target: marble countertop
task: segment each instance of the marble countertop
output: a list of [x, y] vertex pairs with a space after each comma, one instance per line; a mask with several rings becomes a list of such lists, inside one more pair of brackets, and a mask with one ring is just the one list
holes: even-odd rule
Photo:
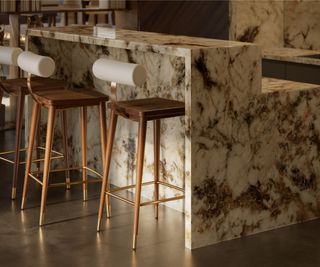
[[273, 78], [269, 78], [263, 77], [262, 80], [262, 93], [270, 93], [284, 91], [289, 92], [287, 91], [300, 90], [320, 89], [320, 85], [305, 83], [298, 82], [287, 80], [277, 79]]
[[319, 54], [320, 56], [320, 51], [314, 50], [308, 50], [289, 48], [264, 48], [263, 51], [263, 58], [272, 60], [276, 60], [289, 62], [305, 64], [312, 65], [316, 65], [320, 66], [320, 59], [304, 57], [304, 56], [309, 55]]
[[168, 35], [157, 33], [117, 29], [116, 32], [115, 38], [107, 38], [94, 35], [92, 26], [69, 26], [67, 27], [41, 28], [33, 29], [29, 29], [27, 33], [28, 36], [35, 36], [67, 41], [98, 45], [103, 45], [111, 47], [121, 48], [140, 51], [147, 51], [184, 56], [189, 55], [191, 50], [196, 49], [223, 48], [252, 46], [256, 44], [231, 41], [219, 40], [213, 39], [192, 37], [184, 36]]

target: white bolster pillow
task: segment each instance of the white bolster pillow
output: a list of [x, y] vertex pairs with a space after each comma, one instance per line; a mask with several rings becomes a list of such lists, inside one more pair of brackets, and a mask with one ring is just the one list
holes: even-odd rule
[[38, 55], [31, 52], [24, 52], [19, 55], [18, 60], [18, 64], [21, 69], [25, 71], [34, 75], [47, 78], [48, 77], [52, 75], [55, 71], [55, 63], [53, 59], [49, 57], [43, 56]]
[[98, 78], [105, 81], [114, 82], [126, 85], [137, 86], [141, 86], [146, 80], [146, 71], [144, 67], [140, 65], [136, 64], [121, 62], [102, 58], [95, 61], [93, 65], [93, 74]]
[[17, 66], [17, 60], [18, 56], [24, 51], [20, 48], [14, 47], [10, 47], [0, 46], [0, 64], [10, 65]]

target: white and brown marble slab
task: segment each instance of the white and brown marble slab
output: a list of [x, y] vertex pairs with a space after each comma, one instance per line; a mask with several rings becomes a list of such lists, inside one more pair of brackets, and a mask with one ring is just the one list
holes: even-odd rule
[[[75, 28], [34, 29], [29, 31], [28, 40], [29, 50], [55, 58], [57, 62], [56, 77], [69, 81], [75, 86], [94, 85], [97, 90], [110, 94], [110, 85], [93, 77], [91, 67], [95, 59], [102, 57], [141, 64], [146, 67], [148, 76], [146, 84], [139, 88], [120, 86], [118, 92], [118, 100], [158, 96], [185, 101], [186, 117], [163, 121], [161, 129], [161, 178], [185, 187], [185, 202], [176, 203], [173, 207], [185, 213], [186, 247], [195, 248], [320, 217], [320, 90], [318, 86], [271, 79], [261, 79], [261, 63], [262, 53], [259, 46], [253, 44], [119, 30], [118, 39], [107, 39], [93, 36], [91, 28]], [[136, 125], [123, 119], [119, 121], [111, 175], [112, 182], [116, 185], [124, 185], [134, 181], [135, 173]], [[89, 159], [92, 166], [100, 169], [101, 155], [97, 130], [98, 121], [97, 112], [92, 109], [89, 113]], [[68, 114], [71, 127], [69, 134], [70, 153], [75, 162], [79, 161], [79, 128], [78, 110]], [[152, 178], [153, 148], [152, 134], [149, 127], [145, 165], [145, 178]], [[146, 190], [145, 197], [152, 197], [152, 190]], [[164, 195], [175, 194], [170, 190], [160, 194]]]

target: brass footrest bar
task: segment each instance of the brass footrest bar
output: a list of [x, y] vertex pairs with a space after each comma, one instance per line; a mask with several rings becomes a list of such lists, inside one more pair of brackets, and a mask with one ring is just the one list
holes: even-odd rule
[[[53, 183], [48, 185], [48, 187], [60, 187], [68, 185], [72, 185], [87, 184], [96, 183], [100, 183], [103, 181], [100, 179], [91, 179], [86, 181], [80, 180], [75, 181], [68, 183], [64, 182], [58, 183]], [[70, 179], [72, 179], [71, 177]]]
[[[3, 156], [16, 153], [12, 150], [10, 151], [0, 152], [0, 160], [13, 164], [14, 164], [14, 161], [6, 158], [4, 157]], [[58, 151], [53, 150], [51, 151], [54, 156], [51, 157], [51, 160], [63, 159], [64, 157], [63, 153], [58, 152]], [[31, 162], [33, 163], [42, 162], [45, 160], [42, 158], [40, 159], [36, 159]], [[43, 147], [38, 147], [34, 150], [38, 150], [37, 149], [45, 151], [45, 148]], [[19, 150], [20, 152], [24, 152], [28, 149], [26, 148], [24, 148]], [[25, 161], [18, 163], [22, 165], [26, 163]]]
[[[49, 184], [48, 187], [57, 187], [69, 185], [86, 184], [93, 183], [97, 183], [102, 182], [102, 175], [97, 172], [94, 170], [88, 167], [71, 167], [69, 168], [59, 168], [52, 170], [50, 170], [50, 173], [54, 173], [68, 171], [77, 170], [81, 170], [85, 169], [95, 174], [101, 178], [99, 178], [91, 179], [86, 181], [80, 180], [75, 181], [71, 182], [65, 182]], [[28, 174], [34, 180], [40, 184], [43, 185], [43, 182], [36, 177], [35, 175], [38, 175], [43, 173], [43, 171], [34, 171]]]
[[[63, 172], [65, 171], [80, 170], [83, 168], [81, 167], [72, 167], [68, 168], [59, 168], [51, 170], [50, 169], [50, 173]], [[40, 170], [41, 171], [35, 171], [31, 172], [31, 174], [36, 175], [42, 174], [44, 172]]]
[[[104, 193], [117, 199], [125, 202], [129, 204], [134, 205], [134, 202], [128, 199], [113, 193], [117, 192], [122, 191], [134, 188], [137, 185], [130, 185], [126, 186], [120, 187], [106, 192]], [[143, 202], [139, 205], [142, 206], [157, 204], [172, 201], [183, 199], [184, 199], [184, 194], [181, 195], [157, 200]], [[150, 182], [145, 182], [140, 185], [144, 186], [151, 185], [157, 183], [157, 184], [171, 188], [181, 192], [185, 192], [183, 191], [185, 190], [177, 186], [161, 181], [156, 182], [154, 181], [148, 181]]]
[[174, 185], [170, 184], [166, 182], [160, 181], [158, 181], [158, 184], [168, 187], [169, 187], [178, 191], [183, 192], [184, 192], [184, 189]]
[[[170, 198], [160, 199], [156, 201], [149, 201], [141, 203], [140, 206], [144, 206], [156, 204], [172, 201], [183, 199], [184, 199], [184, 195], [179, 195], [181, 196], [172, 197]], [[111, 196], [117, 199], [125, 202], [129, 204], [134, 205], [134, 202], [127, 199], [118, 195], [114, 194], [110, 192], [105, 192], [106, 194]]]
[[33, 175], [34, 174], [29, 173], [29, 176], [38, 183], [42, 185], [43, 185], [43, 182]]
[[129, 204], [134, 205], [134, 202], [127, 199], [118, 195], [114, 194], [110, 192], [105, 192], [106, 194], [111, 196], [117, 199], [125, 202]]
[[180, 195], [182, 196], [171, 197], [171, 198], [160, 199], [156, 201], [150, 201], [141, 203], [140, 206], [144, 206], [149, 205], [162, 203], [172, 201], [183, 199], [184, 199], [184, 195]]
[[[114, 189], [109, 191], [111, 193], [117, 192], [130, 189], [135, 187], [137, 185], [128, 185], [130, 186], [125, 186]], [[154, 181], [152, 181], [148, 182], [142, 183], [142, 186], [151, 185], [155, 183]]]
[[101, 178], [102, 180], [103, 176], [101, 174], [94, 170], [88, 167], [83, 167], [81, 168], [89, 171], [95, 174]]

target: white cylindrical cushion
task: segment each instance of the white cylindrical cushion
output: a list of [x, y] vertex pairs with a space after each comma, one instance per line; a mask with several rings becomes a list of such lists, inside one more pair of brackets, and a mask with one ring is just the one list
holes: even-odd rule
[[126, 85], [137, 86], [141, 86], [146, 80], [146, 71], [144, 67], [140, 65], [136, 64], [122, 62], [101, 58], [96, 61], [93, 65], [93, 74], [98, 78], [105, 81], [114, 82]]
[[31, 52], [24, 52], [19, 55], [18, 60], [18, 64], [21, 69], [27, 72], [37, 76], [44, 77], [48, 77], [52, 75], [54, 73], [55, 69], [55, 63], [53, 59], [49, 57], [43, 56], [38, 55]]
[[17, 60], [18, 56], [24, 51], [20, 48], [14, 47], [8, 47], [0, 46], [0, 64], [10, 65], [17, 66]]

